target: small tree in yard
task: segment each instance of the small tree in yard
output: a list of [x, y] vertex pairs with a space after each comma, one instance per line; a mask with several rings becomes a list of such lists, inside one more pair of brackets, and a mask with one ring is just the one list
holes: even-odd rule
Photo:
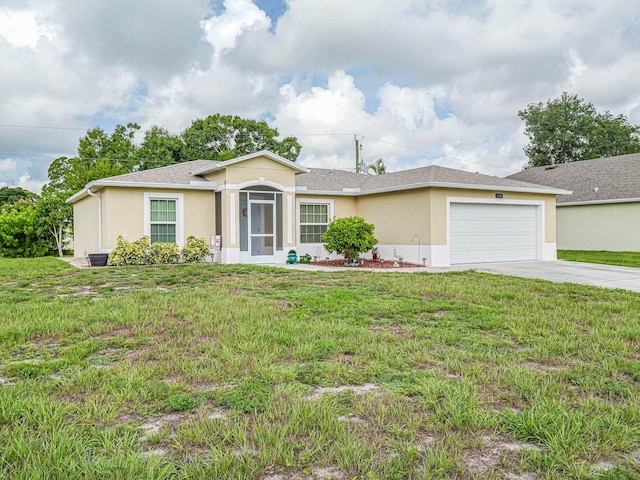
[[336, 252], [343, 255], [349, 261], [355, 260], [359, 255], [374, 248], [377, 243], [374, 233], [375, 225], [366, 223], [362, 217], [354, 216], [335, 219], [329, 223], [327, 230], [323, 235], [322, 239], [325, 244], [325, 249], [330, 253]]

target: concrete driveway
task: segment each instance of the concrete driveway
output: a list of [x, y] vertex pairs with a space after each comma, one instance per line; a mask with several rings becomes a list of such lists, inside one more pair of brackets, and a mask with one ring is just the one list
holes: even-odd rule
[[585, 263], [557, 260], [559, 261], [547, 261], [511, 262], [453, 265], [450, 270], [467, 270], [471, 269], [481, 272], [547, 280], [555, 282], [566, 282], [610, 288], [616, 288], [640, 292], [640, 269], [636, 268]]

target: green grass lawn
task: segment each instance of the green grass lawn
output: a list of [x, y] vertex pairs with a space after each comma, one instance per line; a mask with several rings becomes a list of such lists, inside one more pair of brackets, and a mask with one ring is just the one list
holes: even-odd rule
[[441, 478], [492, 479], [639, 478], [640, 438], [640, 295], [636, 293], [469, 272], [430, 273], [314, 272], [240, 266], [184, 265], [77, 270], [55, 259], [0, 260], [0, 478], [159, 479], [313, 479], [420, 479]]
[[560, 250], [558, 250], [557, 255], [558, 259], [581, 262], [624, 266], [640, 268], [640, 252], [621, 252], [599, 251]]

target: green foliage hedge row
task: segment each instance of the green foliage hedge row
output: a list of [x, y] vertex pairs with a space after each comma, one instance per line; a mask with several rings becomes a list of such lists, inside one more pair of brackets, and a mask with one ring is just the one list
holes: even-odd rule
[[109, 264], [115, 266], [177, 263], [180, 256], [185, 263], [193, 263], [202, 262], [210, 253], [209, 245], [204, 239], [191, 236], [187, 238], [185, 245], [181, 253], [177, 244], [158, 242], [151, 244], [149, 237], [145, 236], [133, 242], [128, 242], [122, 236], [118, 236], [116, 248], [109, 254]]

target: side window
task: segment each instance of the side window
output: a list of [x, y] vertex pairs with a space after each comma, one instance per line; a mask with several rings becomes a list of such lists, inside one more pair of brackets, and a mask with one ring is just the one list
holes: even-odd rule
[[177, 201], [173, 199], [150, 199], [150, 237], [151, 243], [160, 242], [173, 243], [177, 243], [176, 232], [177, 234]]

